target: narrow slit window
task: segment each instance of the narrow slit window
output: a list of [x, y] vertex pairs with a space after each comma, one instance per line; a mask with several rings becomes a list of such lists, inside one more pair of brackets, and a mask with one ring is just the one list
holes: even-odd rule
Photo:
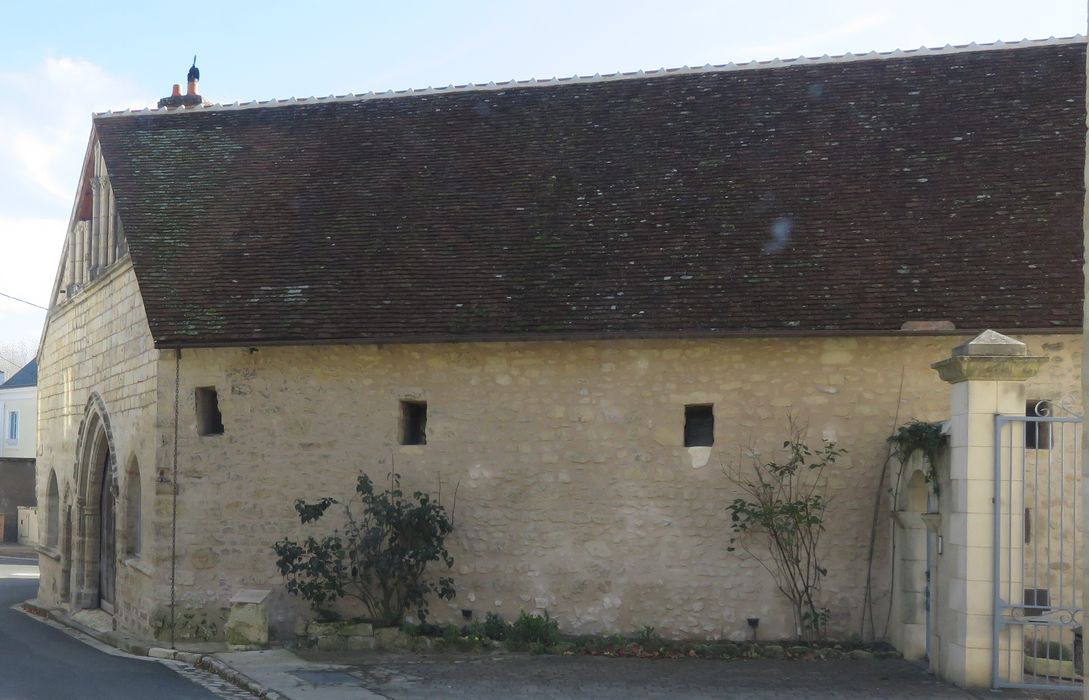
[[[1025, 449], [1051, 449], [1052, 445], [1051, 424], [1046, 422], [1025, 421]], [[1052, 415], [1052, 407], [1050, 402], [1045, 400], [1031, 400], [1026, 402], [1026, 417], [1044, 417]]]
[[684, 442], [686, 447], [701, 446], [712, 446], [714, 442], [714, 417], [712, 404], [705, 404], [701, 405], [689, 405], [685, 406]]
[[202, 436], [223, 434], [224, 430], [220, 408], [219, 409], [217, 390], [213, 387], [196, 388], [197, 433]]
[[422, 401], [401, 401], [401, 445], [426, 445], [427, 403]]

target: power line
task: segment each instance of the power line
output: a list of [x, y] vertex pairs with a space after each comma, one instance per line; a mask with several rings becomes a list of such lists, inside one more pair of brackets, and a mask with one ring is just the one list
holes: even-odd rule
[[22, 362], [18, 362], [11, 359], [7, 357], [0, 353], [0, 361], [5, 362], [15, 367], [17, 370], [23, 367], [26, 363], [26, 361]]
[[34, 307], [43, 310], [48, 311], [49, 309], [45, 307], [39, 305], [14, 296], [10, 295], [0, 292], [0, 296], [14, 300]]

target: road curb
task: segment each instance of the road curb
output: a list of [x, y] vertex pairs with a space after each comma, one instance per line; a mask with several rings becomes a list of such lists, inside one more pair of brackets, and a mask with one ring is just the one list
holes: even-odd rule
[[100, 642], [132, 655], [181, 662], [215, 674], [227, 681], [259, 697], [269, 700], [290, 700], [290, 698], [254, 680], [211, 654], [201, 654], [150, 645], [145, 641], [114, 631], [96, 630], [74, 619], [61, 610], [43, 607], [34, 600], [27, 600], [17, 606], [32, 616], [47, 619], [79, 632]]
[[260, 697], [270, 700], [291, 700], [286, 696], [258, 682], [235, 669], [221, 660], [212, 656], [206, 655], [201, 657], [196, 666], [202, 669], [216, 674], [234, 684]]

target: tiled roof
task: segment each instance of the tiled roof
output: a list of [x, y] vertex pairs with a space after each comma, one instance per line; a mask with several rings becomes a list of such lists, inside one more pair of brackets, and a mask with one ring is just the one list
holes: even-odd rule
[[654, 337], [803, 332], [891, 332], [907, 321], [951, 321], [960, 329], [1074, 329], [1081, 326], [1081, 224], [1085, 118], [1085, 44], [1081, 40], [1000, 49], [951, 51], [869, 60], [803, 62], [754, 70], [716, 70], [406, 95], [390, 99], [335, 99], [248, 109], [207, 107], [184, 112], [99, 116], [95, 121], [153, 334], [159, 347], [182, 345], [592, 337]]
[[20, 369], [8, 379], [4, 382], [0, 383], [0, 389], [18, 388], [32, 386], [36, 386], [37, 382], [37, 360], [32, 360]]
[[[693, 67], [689, 66], [588, 75], [576, 75], [565, 77], [518, 79], [480, 84], [472, 83], [423, 88], [389, 89], [385, 91], [318, 97], [275, 99], [228, 103], [216, 103], [201, 101], [187, 107], [187, 111], [245, 109], [336, 101], [357, 101], [361, 99], [381, 99], [415, 95], [468, 91], [503, 90], [516, 87], [556, 85], [723, 71], [756, 70], [777, 67], [851, 61], [874, 60], [967, 52], [1021, 48], [1084, 42], [1086, 38], [1080, 34], [1070, 37], [1004, 42], [1000, 40], [991, 43], [952, 45], [880, 52], [876, 51], [860, 54], [825, 55], [818, 57], [779, 58], [738, 63], [714, 64]], [[95, 117], [118, 116], [136, 114], [169, 113], [174, 109], [157, 107], [98, 112]]]

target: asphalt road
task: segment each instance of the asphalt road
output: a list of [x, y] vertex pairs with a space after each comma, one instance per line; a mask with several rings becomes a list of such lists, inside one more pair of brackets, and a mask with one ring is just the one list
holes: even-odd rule
[[29, 617], [10, 607], [35, 596], [37, 586], [37, 565], [35, 561], [0, 557], [0, 700], [50, 700], [141, 699], [214, 700], [220, 696], [175, 673], [170, 667], [156, 661], [108, 653], [83, 643], [60, 630]]

